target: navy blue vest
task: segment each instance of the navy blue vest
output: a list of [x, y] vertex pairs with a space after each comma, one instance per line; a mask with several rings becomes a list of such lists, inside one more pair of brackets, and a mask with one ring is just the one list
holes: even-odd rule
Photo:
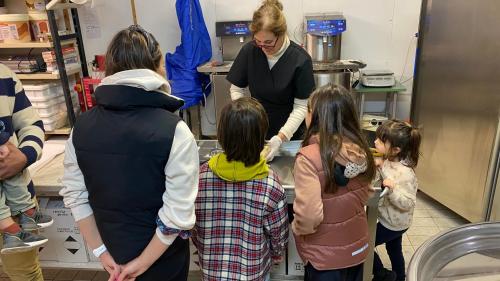
[[[180, 119], [172, 113], [183, 105], [183, 102], [158, 92], [148, 92], [142, 89], [119, 85], [104, 85], [97, 88], [95, 94], [97, 106], [79, 117], [73, 131], [73, 141], [79, 166], [83, 174], [89, 194], [89, 202], [93, 210], [98, 229], [104, 243], [117, 263], [124, 264], [139, 256], [155, 234], [156, 224], [155, 220], [159, 210], [163, 206], [162, 196], [165, 190], [165, 168], [170, 152], [176, 126]], [[182, 244], [182, 253], [186, 252], [187, 242], [178, 238], [165, 254], [170, 256], [180, 249], [178, 244]]]

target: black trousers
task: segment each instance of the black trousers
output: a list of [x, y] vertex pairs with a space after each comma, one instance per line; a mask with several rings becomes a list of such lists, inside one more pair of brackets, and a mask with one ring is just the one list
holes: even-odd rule
[[305, 266], [305, 271], [304, 280], [307, 281], [362, 281], [363, 277], [363, 265], [361, 264], [353, 267], [341, 269], [331, 270], [326, 270], [322, 271], [320, 270], [316, 270], [310, 263]]
[[166, 252], [145, 272], [136, 279], [136, 281], [186, 281], [188, 277], [190, 257], [189, 248], [189, 240], [185, 240], [177, 237], [173, 244], [169, 246]]
[[[405, 280], [405, 262], [402, 249], [402, 237], [406, 230], [398, 231], [393, 231], [386, 228], [382, 224], [378, 223], [377, 226], [375, 246], [377, 246], [385, 243], [386, 249], [391, 262], [392, 269], [397, 275], [397, 280]], [[373, 275], [380, 271], [384, 268], [383, 264], [380, 258], [375, 251], [374, 256]]]

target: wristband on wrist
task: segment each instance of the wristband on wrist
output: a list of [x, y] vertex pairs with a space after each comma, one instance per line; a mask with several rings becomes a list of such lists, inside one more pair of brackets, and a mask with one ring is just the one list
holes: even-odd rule
[[92, 251], [94, 256], [97, 258], [99, 258], [102, 254], [106, 252], [107, 250], [106, 246], [103, 243], [102, 245]]

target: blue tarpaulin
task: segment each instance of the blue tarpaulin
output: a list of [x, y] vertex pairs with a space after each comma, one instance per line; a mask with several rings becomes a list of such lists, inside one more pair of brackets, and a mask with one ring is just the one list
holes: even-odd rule
[[203, 92], [207, 96], [210, 90], [206, 85], [209, 85], [209, 76], [197, 72], [196, 67], [210, 60], [212, 55], [210, 38], [204, 20], [199, 0], [176, 0], [176, 10], [179, 24], [181, 31], [181, 42], [173, 54], [167, 53], [166, 58], [166, 67], [169, 81], [171, 82], [172, 94], [184, 100], [185, 104], [183, 108], [187, 108], [200, 103], [203, 98]]

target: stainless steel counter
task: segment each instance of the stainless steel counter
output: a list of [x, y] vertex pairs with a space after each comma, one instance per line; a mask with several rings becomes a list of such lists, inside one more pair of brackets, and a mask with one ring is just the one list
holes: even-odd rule
[[[291, 141], [283, 144], [278, 154], [270, 164], [271, 168], [277, 173], [281, 183], [285, 189], [287, 200], [289, 204], [293, 203], [295, 196], [294, 188], [293, 171], [296, 154], [300, 148], [300, 141]], [[38, 196], [58, 196], [58, 192], [62, 186], [61, 180], [63, 173], [63, 161], [64, 155], [59, 155], [36, 171], [32, 176], [36, 191]], [[369, 255], [365, 263], [364, 272], [364, 281], [371, 280], [371, 270], [373, 262], [373, 242], [375, 238], [377, 218], [378, 214], [378, 203], [380, 191], [372, 192], [366, 208], [370, 236]], [[197, 140], [199, 150], [200, 162], [206, 162], [213, 154], [223, 151], [216, 141], [212, 140]], [[297, 280], [298, 276], [278, 276], [272, 275], [272, 280]]]
[[[367, 65], [361, 62], [361, 64], [351, 60], [340, 60], [333, 62], [329, 63], [317, 62], [313, 62], [313, 72], [332, 71], [350, 71], [355, 72]], [[224, 73], [228, 73], [233, 63], [232, 61], [226, 61], [228, 62], [223, 62], [223, 64], [219, 66], [212, 66], [211, 62], [206, 63], [198, 67], [197, 70], [202, 73], [208, 73], [206, 74], [215, 73], [221, 74]]]

